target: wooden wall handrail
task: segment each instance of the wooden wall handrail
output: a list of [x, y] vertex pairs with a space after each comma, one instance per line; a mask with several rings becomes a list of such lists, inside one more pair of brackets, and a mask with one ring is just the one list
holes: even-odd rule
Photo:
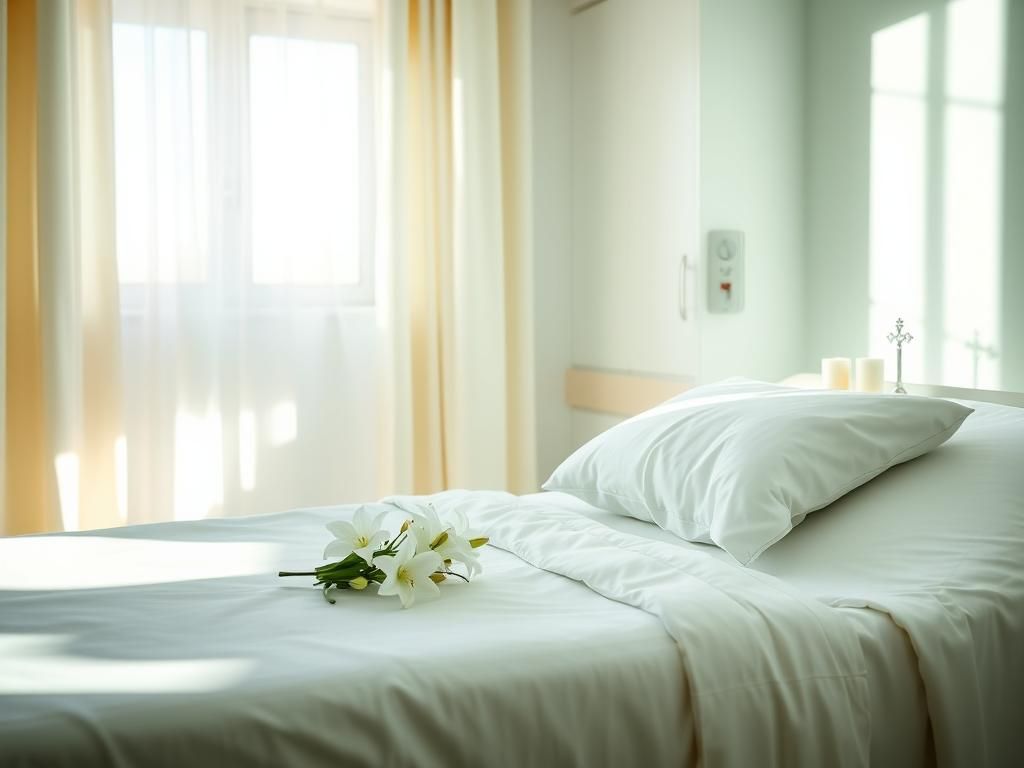
[[685, 391], [695, 385], [692, 379], [667, 375], [626, 371], [615, 371], [574, 367], [566, 370], [565, 385], [566, 402], [570, 407], [622, 416], [633, 416]]

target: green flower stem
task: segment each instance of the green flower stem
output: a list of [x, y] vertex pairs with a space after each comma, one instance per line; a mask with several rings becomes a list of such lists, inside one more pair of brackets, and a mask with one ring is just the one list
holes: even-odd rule
[[315, 573], [316, 577], [322, 581], [331, 581], [348, 580], [365, 574], [365, 571], [372, 569], [364, 563], [361, 565], [345, 567], [340, 567], [317, 569]]
[[[296, 572], [288, 571], [279, 571], [279, 577], [293, 576], [315, 576], [317, 585], [322, 587], [325, 599], [332, 604], [334, 600], [327, 594], [330, 588], [348, 589], [350, 581], [363, 576], [367, 581], [382, 584], [386, 578], [383, 571], [369, 564], [360, 556], [353, 552], [342, 560], [316, 567], [313, 571]], [[384, 547], [374, 552], [374, 557], [383, 556], [396, 556], [399, 546], [405, 538], [405, 534], [401, 534], [390, 542], [385, 543]]]

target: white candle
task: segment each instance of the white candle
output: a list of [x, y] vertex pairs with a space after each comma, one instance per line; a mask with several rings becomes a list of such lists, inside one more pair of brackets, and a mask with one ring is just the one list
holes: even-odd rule
[[884, 360], [877, 358], [862, 358], [856, 358], [855, 369], [855, 390], [862, 392], [878, 393], [884, 390]]
[[831, 389], [846, 390], [850, 388], [850, 382], [851, 362], [849, 358], [841, 357], [834, 358], [823, 358], [821, 362], [821, 370], [822, 386], [827, 389]]

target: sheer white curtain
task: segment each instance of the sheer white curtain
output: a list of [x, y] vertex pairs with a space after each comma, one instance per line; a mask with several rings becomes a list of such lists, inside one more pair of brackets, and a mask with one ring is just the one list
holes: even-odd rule
[[129, 522], [251, 513], [369, 498], [376, 492], [373, 272], [374, 128], [372, 3], [226, 0], [113, 0], [113, 35], [118, 263], [121, 292], [122, 348]]

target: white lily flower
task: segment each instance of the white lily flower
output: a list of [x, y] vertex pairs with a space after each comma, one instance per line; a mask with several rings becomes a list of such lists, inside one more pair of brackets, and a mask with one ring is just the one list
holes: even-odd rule
[[361, 505], [356, 511], [351, 521], [336, 521], [327, 524], [327, 528], [337, 538], [325, 548], [323, 559], [334, 557], [343, 558], [354, 552], [369, 564], [372, 564], [373, 553], [379, 549], [388, 537], [388, 532], [380, 527], [386, 512], [382, 512], [375, 517], [371, 517], [365, 506]]
[[430, 576], [443, 565], [441, 556], [430, 550], [417, 554], [417, 544], [414, 538], [408, 537], [401, 543], [395, 556], [382, 556], [377, 559], [375, 564], [386, 576], [378, 591], [381, 596], [399, 595], [403, 608], [411, 607], [417, 598], [427, 598], [437, 596], [440, 591]]
[[473, 549], [480, 547], [488, 542], [488, 537], [478, 530], [470, 527], [468, 518], [461, 508], [457, 508], [448, 514], [448, 518], [451, 523], [456, 535], [470, 542]]
[[431, 544], [445, 531], [447, 526], [442, 522], [432, 504], [427, 504], [419, 512], [411, 512], [411, 523], [408, 530], [417, 543], [417, 553], [431, 551]]
[[454, 524], [441, 519], [432, 505], [428, 504], [422, 513], [412, 513], [413, 523], [410, 527], [410, 532], [416, 539], [418, 552], [434, 551], [445, 561], [457, 561], [465, 564], [469, 578], [482, 571], [478, 556], [471, 543], [462, 533], [468, 530], [468, 522], [464, 514], [458, 511], [456, 520]]

